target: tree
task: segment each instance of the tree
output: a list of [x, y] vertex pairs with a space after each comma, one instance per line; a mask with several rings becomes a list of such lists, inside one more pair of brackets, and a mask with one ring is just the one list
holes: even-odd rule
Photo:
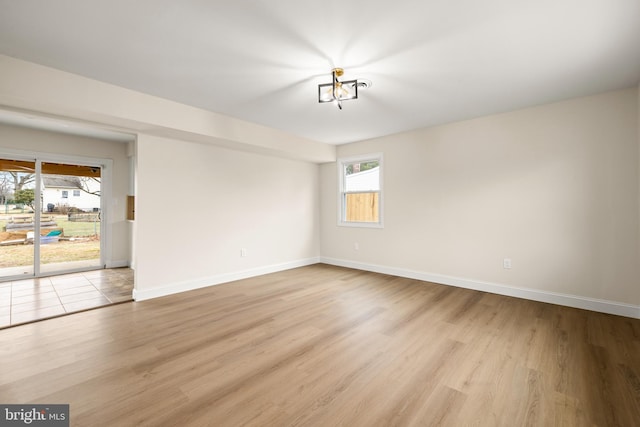
[[348, 175], [359, 172], [362, 172], [379, 166], [379, 161], [375, 160], [376, 161], [372, 161], [357, 163], [350, 164], [347, 166], [346, 173]]
[[35, 181], [35, 174], [15, 171], [0, 171], [0, 197], [6, 201], [11, 199], [14, 193], [23, 189], [26, 185]]
[[11, 185], [9, 179], [8, 174], [4, 173], [0, 173], [0, 202], [4, 204], [8, 199], [9, 201], [11, 194], [12, 196]]
[[[77, 181], [77, 185], [79, 189], [89, 194], [94, 194], [92, 195], [100, 196], [101, 192], [100, 189], [101, 189], [100, 184], [101, 182], [100, 177], [79, 177]], [[97, 182], [97, 187], [96, 185]]]
[[14, 191], [17, 192], [23, 189], [25, 185], [30, 183], [35, 180], [35, 174], [29, 173], [9, 171], [8, 173], [12, 178]]
[[34, 189], [24, 189], [14, 192], [14, 199], [16, 203], [26, 205], [34, 209], [35, 193]]

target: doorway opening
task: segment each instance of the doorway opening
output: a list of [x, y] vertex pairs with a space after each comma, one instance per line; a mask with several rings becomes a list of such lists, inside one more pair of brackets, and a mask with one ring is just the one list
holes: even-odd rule
[[0, 328], [68, 313], [131, 300], [133, 277], [131, 270], [126, 268], [105, 270], [104, 251], [106, 240], [104, 217], [103, 165], [72, 162], [2, 156], [0, 160]]

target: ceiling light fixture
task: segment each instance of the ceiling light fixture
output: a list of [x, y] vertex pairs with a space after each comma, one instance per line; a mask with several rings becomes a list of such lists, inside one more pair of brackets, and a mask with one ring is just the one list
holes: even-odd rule
[[327, 83], [318, 85], [318, 102], [323, 103], [332, 102], [337, 105], [339, 109], [342, 109], [342, 101], [356, 99], [358, 98], [358, 88], [367, 88], [371, 86], [371, 81], [358, 80], [340, 81], [337, 79], [344, 74], [344, 70], [341, 68], [334, 68], [332, 71], [332, 83]]

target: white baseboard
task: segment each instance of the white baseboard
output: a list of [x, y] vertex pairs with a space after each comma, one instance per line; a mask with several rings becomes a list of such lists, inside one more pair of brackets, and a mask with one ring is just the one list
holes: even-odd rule
[[424, 281], [470, 289], [542, 302], [589, 310], [633, 318], [640, 319], [640, 306], [567, 294], [524, 288], [518, 288], [505, 285], [435, 274], [378, 265], [324, 257], [320, 257], [320, 262], [332, 265], [380, 273]]
[[175, 283], [156, 288], [139, 290], [137, 286], [133, 291], [133, 299], [136, 301], [141, 301], [173, 294], [221, 284], [229, 282], [277, 272], [300, 267], [316, 264], [320, 262], [319, 256], [295, 261], [260, 267], [248, 270], [222, 274], [210, 277], [187, 281]]

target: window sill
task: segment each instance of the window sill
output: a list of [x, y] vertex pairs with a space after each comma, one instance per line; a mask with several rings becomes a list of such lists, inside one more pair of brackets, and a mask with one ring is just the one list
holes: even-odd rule
[[383, 224], [381, 223], [356, 222], [348, 222], [340, 221], [337, 225], [341, 227], [345, 227], [366, 228], [373, 228], [380, 229], [384, 228]]

